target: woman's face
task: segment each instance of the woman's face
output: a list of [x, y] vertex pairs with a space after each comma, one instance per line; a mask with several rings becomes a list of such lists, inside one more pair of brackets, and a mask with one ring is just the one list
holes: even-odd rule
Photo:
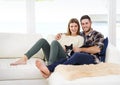
[[72, 35], [77, 35], [78, 30], [78, 26], [77, 23], [70, 23], [70, 29], [69, 27], [71, 34]]

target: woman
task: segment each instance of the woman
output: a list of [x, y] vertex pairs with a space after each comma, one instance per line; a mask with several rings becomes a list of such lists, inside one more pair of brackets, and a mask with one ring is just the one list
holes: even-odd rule
[[42, 48], [43, 52], [44, 52], [46, 59], [48, 63], [48, 65], [49, 65], [61, 59], [61, 58], [65, 58], [66, 56], [64, 44], [65, 45], [67, 44], [68, 46], [68, 39], [69, 40], [71, 39], [67, 38], [69, 37], [72, 38], [73, 41], [72, 42], [71, 41], [69, 41], [69, 42], [71, 42], [71, 43], [69, 43], [70, 44], [73, 43], [73, 44], [76, 48], [76, 46], [80, 46], [84, 43], [83, 42], [81, 43], [80, 44], [79, 39], [83, 41], [83, 38], [79, 35], [80, 31], [80, 27], [79, 22], [76, 18], [72, 18], [72, 20], [71, 18], [68, 24], [68, 30], [62, 38], [61, 36], [61, 40], [53, 40], [50, 46], [50, 44], [49, 44], [47, 40], [43, 39], [43, 38], [38, 41], [27, 53], [25, 53], [23, 57], [15, 62], [10, 64], [11, 65], [15, 65], [26, 64], [27, 60], [29, 59], [35, 54]]

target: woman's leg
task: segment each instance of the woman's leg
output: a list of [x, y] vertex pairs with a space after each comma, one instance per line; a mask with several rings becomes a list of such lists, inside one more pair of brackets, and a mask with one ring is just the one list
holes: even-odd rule
[[24, 57], [23, 57], [17, 61], [13, 63], [10, 64], [13, 65], [17, 65], [22, 64], [26, 64], [26, 61], [30, 58], [35, 54], [42, 48], [43, 51], [46, 57], [47, 61], [49, 60], [50, 46], [48, 42], [44, 39], [43, 38], [39, 40], [33, 45], [33, 47], [26, 53], [25, 53]]
[[49, 60], [50, 46], [47, 40], [46, 40], [42, 38], [43, 39], [38, 40], [34, 46], [26, 53], [25, 54], [28, 58], [29, 59], [35, 54], [42, 48], [43, 51], [47, 60]]
[[23, 57], [16, 61], [12, 63], [9, 64], [13, 66], [16, 65], [21, 65], [26, 64], [26, 63], [28, 59], [26, 55], [23, 56]]
[[50, 54], [49, 58], [48, 65], [50, 65], [55, 62], [61, 59], [66, 57], [66, 56], [65, 52], [63, 48], [57, 40], [53, 40], [55, 41], [52, 41], [50, 49]]

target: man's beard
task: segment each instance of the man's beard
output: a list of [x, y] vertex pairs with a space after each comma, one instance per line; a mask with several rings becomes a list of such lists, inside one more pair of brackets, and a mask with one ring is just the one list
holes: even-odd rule
[[92, 29], [90, 28], [86, 31], [85, 32], [87, 33]]

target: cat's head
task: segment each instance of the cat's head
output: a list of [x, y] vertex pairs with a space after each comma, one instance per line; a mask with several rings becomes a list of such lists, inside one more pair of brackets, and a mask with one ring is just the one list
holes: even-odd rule
[[72, 50], [73, 48], [73, 44], [72, 44], [69, 46], [65, 45], [66, 51], [68, 50]]

